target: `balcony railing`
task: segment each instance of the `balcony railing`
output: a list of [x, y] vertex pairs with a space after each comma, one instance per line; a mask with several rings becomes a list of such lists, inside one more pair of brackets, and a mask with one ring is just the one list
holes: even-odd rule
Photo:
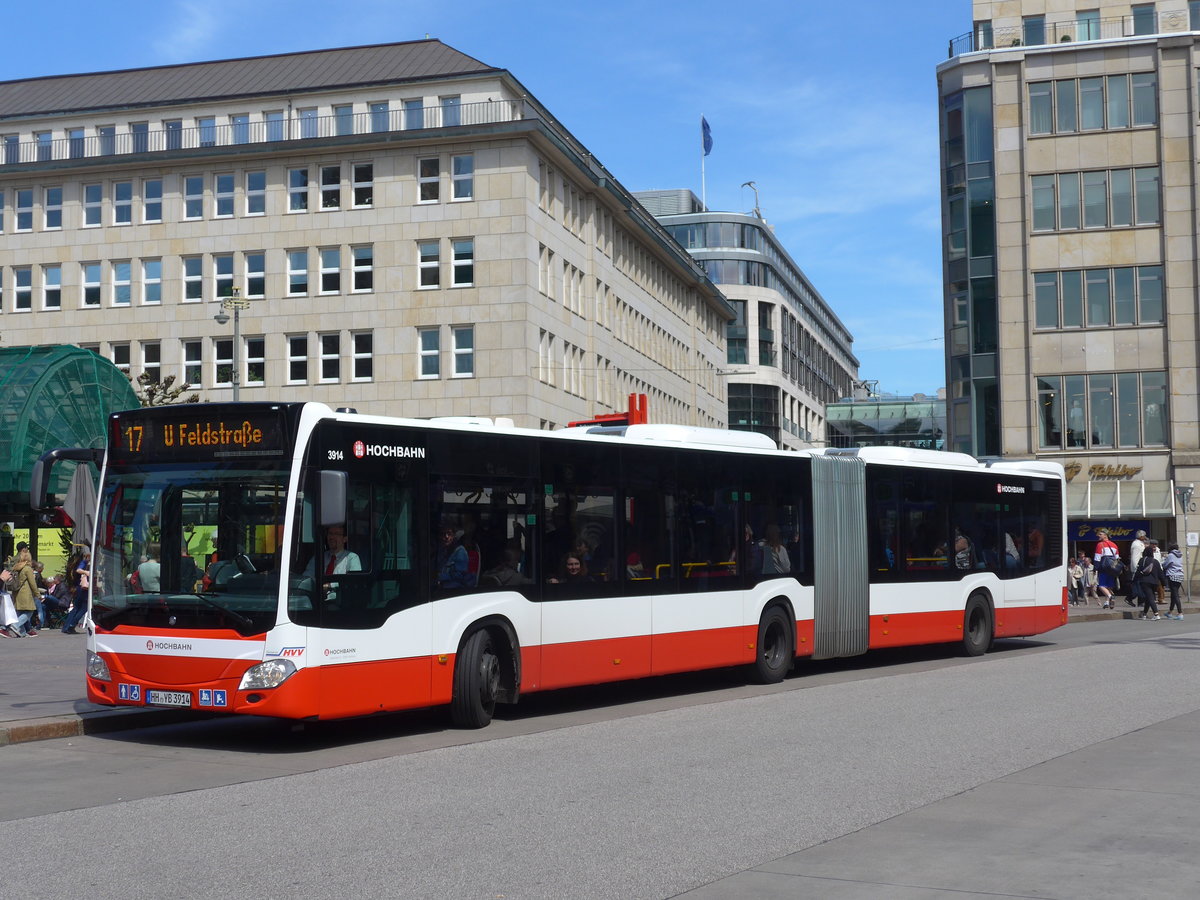
[[994, 29], [987, 23], [978, 23], [975, 30], [949, 40], [949, 57], [982, 50], [1001, 50], [1014, 47], [1047, 45], [1072, 42], [1098, 40], [1186, 31], [1192, 28], [1187, 11], [1158, 12], [1088, 20], [1072, 20], [1037, 24], [1030, 22]]
[[229, 124], [203, 123], [193, 126], [90, 135], [68, 133], [67, 137], [51, 138], [48, 133], [33, 141], [23, 142], [7, 137], [0, 152], [0, 165], [116, 156], [158, 152], [317, 139], [354, 135], [493, 124], [524, 119], [525, 102], [521, 100], [488, 101], [463, 104], [413, 107], [326, 116], [295, 115], [287, 119], [235, 122]]

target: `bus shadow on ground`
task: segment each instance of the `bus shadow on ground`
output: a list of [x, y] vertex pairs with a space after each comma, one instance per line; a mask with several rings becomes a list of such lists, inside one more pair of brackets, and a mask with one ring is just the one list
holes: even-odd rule
[[[800, 659], [784, 682], [770, 686], [752, 682], [746, 666], [669, 675], [605, 684], [562, 689], [526, 695], [514, 706], [497, 705], [493, 725], [479, 731], [454, 728], [445, 707], [386, 713], [365, 717], [325, 721], [295, 721], [249, 716], [204, 716], [174, 724], [98, 734], [94, 738], [117, 742], [269, 755], [311, 753], [404, 738], [406, 745], [397, 752], [441, 748], [619, 718], [626, 715], [647, 714], [664, 708], [715, 703], [835, 683], [978, 662], [959, 655], [957, 645], [931, 645], [878, 650], [859, 656], [822, 660]], [[1021, 651], [1053, 646], [1055, 642], [1024, 639], [998, 639], [987, 656], [1007, 655]], [[1200, 646], [1200, 637], [1188, 642]]]

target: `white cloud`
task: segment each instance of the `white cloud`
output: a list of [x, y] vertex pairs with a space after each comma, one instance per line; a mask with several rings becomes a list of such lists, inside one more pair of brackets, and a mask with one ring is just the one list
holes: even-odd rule
[[188, 62], [212, 56], [211, 49], [224, 30], [222, 26], [225, 19], [234, 13], [230, 4], [216, 0], [179, 0], [170, 9], [164, 23], [162, 35], [152, 43], [154, 55], [162, 63]]

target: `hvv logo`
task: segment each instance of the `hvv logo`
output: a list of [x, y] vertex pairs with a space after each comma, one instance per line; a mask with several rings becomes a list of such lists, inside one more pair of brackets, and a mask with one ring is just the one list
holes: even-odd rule
[[286, 657], [297, 658], [302, 656], [304, 652], [305, 647], [285, 647], [276, 652], [268, 651], [265, 657]]

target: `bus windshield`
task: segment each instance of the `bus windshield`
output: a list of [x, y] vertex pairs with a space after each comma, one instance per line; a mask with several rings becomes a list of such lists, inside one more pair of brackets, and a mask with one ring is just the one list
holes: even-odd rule
[[99, 509], [92, 614], [96, 627], [107, 631], [123, 626], [145, 626], [158, 630], [231, 629], [243, 635], [261, 634], [276, 624], [282, 555], [281, 548], [288, 471], [279, 467], [279, 459], [168, 464], [122, 464], [109, 468]]

